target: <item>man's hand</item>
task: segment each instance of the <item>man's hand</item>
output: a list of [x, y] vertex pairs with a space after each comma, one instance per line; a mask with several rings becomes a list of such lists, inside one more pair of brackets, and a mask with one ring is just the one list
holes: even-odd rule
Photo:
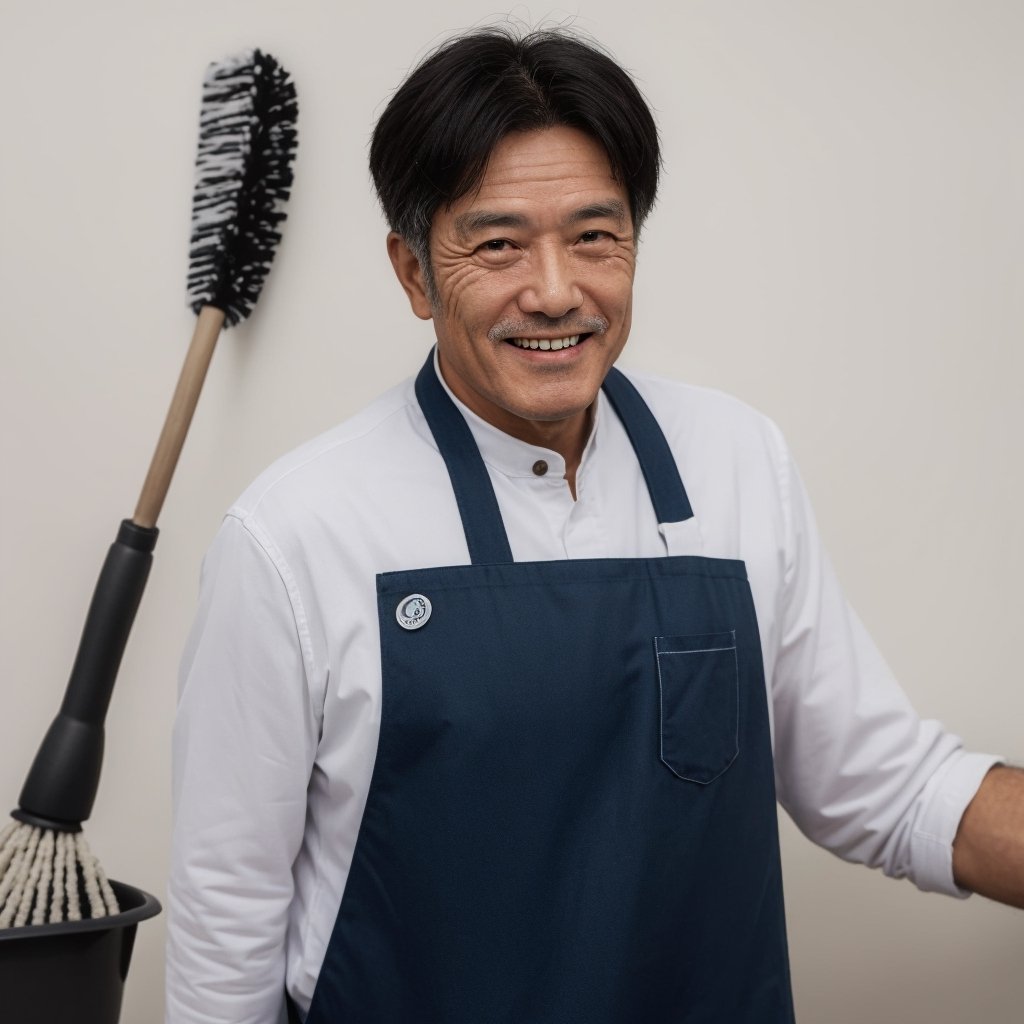
[[953, 846], [953, 862], [954, 878], [959, 886], [1001, 902], [1024, 909], [1024, 770], [997, 765], [989, 771], [963, 816]]

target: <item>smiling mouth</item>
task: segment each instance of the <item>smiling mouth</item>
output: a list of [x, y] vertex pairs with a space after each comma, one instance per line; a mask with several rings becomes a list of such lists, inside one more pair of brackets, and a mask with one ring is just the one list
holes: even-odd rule
[[573, 347], [590, 337], [590, 333], [585, 333], [559, 338], [530, 339], [526, 338], [510, 338], [506, 340], [511, 344], [522, 349], [548, 351], [560, 351], [564, 349]]

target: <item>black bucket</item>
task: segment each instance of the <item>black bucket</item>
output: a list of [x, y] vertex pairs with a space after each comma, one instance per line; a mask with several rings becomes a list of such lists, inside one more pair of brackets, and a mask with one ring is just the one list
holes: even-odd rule
[[141, 890], [117, 881], [110, 881], [122, 911], [114, 916], [78, 921], [0, 929], [0, 1019], [11, 1024], [118, 1024], [124, 987], [138, 922], [157, 915], [161, 908], [155, 897]]

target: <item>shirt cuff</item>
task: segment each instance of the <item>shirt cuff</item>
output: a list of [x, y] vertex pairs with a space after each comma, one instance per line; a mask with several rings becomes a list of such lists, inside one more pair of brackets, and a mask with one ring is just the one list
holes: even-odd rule
[[946, 769], [931, 780], [923, 794], [923, 806], [911, 839], [911, 860], [914, 870], [914, 882], [920, 890], [937, 892], [963, 899], [972, 893], [956, 885], [953, 878], [952, 845], [962, 816], [985, 776], [992, 767], [1005, 761], [1003, 756], [962, 752], [952, 758]]

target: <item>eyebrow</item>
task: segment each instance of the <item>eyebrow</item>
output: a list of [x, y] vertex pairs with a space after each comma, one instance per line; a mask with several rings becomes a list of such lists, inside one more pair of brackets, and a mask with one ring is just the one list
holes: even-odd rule
[[457, 215], [454, 220], [455, 229], [462, 237], [467, 237], [478, 232], [493, 228], [521, 228], [527, 226], [528, 220], [524, 215], [476, 210]]
[[[461, 237], [468, 237], [478, 232], [496, 228], [523, 228], [528, 226], [530, 220], [521, 214], [482, 210], [473, 210], [457, 215], [454, 219], [454, 227]], [[626, 207], [620, 200], [611, 199], [586, 205], [571, 212], [567, 220], [567, 224], [575, 224], [583, 221], [608, 218], [613, 219], [621, 226], [626, 220]]]
[[574, 224], [585, 220], [610, 218], [615, 220], [621, 225], [625, 222], [626, 214], [626, 208], [620, 200], [608, 200], [587, 205], [574, 211], [569, 218], [569, 222]]

